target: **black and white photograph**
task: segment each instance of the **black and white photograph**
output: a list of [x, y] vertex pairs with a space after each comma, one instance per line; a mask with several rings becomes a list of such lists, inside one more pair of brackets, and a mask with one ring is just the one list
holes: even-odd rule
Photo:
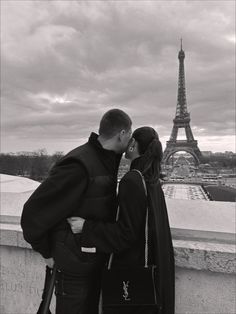
[[0, 314], [236, 314], [236, 144], [235, 140], [236, 112], [235, 102], [236, 44], [236, 0], [0, 0], [1, 28], [1, 72], [0, 211]]

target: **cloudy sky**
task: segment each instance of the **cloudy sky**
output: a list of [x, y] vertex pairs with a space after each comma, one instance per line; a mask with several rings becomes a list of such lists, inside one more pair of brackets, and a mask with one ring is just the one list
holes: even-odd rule
[[235, 152], [235, 2], [226, 0], [210, 1], [137, 1], [18, 1], [5, 1], [1, 0], [1, 82], [2, 94], [1, 107], [2, 133], [1, 148], [2, 152], [30, 151], [45, 147], [50, 154], [56, 151], [67, 151], [83, 143], [92, 131], [97, 132], [99, 120], [105, 111], [113, 107], [125, 110], [132, 118], [134, 128], [144, 125], [156, 127], [164, 146], [170, 135], [176, 108], [178, 71], [178, 54], [181, 36], [186, 56], [185, 67], [188, 110], [191, 116], [191, 127], [201, 150], [223, 151], [228, 150]]

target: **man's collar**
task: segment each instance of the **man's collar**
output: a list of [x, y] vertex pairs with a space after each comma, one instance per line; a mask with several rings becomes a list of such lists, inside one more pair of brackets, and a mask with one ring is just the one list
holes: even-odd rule
[[102, 150], [106, 153], [108, 153], [116, 155], [121, 155], [119, 154], [118, 154], [112, 150], [110, 150], [103, 148], [103, 147], [98, 139], [99, 135], [93, 132], [90, 135], [89, 139], [89, 143], [96, 147], [100, 150]]

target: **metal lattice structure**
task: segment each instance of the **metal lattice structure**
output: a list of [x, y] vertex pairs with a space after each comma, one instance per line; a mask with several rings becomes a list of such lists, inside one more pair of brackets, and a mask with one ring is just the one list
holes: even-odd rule
[[[174, 123], [169, 141], [167, 141], [167, 145], [163, 157], [163, 164], [167, 164], [170, 157], [174, 154], [179, 151], [184, 151], [192, 155], [196, 163], [199, 164], [201, 157], [201, 153], [198, 147], [197, 141], [194, 139], [192, 131], [190, 125], [190, 115], [187, 110], [186, 90], [185, 85], [185, 74], [184, 65], [185, 53], [182, 47], [182, 38], [181, 40], [181, 48], [178, 55], [179, 63], [178, 93], [176, 112], [175, 117], [173, 120]], [[181, 128], [185, 128], [186, 140], [177, 140], [178, 134], [178, 130]]]

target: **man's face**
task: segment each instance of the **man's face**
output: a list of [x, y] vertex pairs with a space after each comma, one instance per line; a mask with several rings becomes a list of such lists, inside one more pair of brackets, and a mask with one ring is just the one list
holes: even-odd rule
[[120, 147], [121, 153], [124, 153], [126, 150], [129, 144], [132, 134], [132, 130], [130, 127], [130, 129], [126, 131], [127, 130], [123, 130], [120, 135]]

